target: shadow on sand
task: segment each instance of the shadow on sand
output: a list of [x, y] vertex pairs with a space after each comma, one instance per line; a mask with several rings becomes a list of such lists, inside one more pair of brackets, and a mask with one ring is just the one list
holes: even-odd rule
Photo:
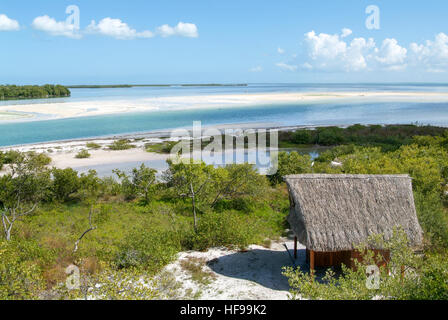
[[[245, 252], [238, 252], [215, 259], [208, 262], [208, 266], [215, 272], [225, 276], [247, 280], [257, 283], [265, 287], [275, 290], [289, 290], [289, 286], [287, 278], [282, 275], [282, 268], [286, 266], [293, 266], [293, 262], [285, 249], [282, 251], [274, 251], [267, 249], [255, 249]], [[305, 261], [306, 251], [303, 249], [298, 251], [298, 257], [294, 264], [303, 270], [308, 270], [308, 266]], [[289, 250], [292, 255], [292, 250]]]

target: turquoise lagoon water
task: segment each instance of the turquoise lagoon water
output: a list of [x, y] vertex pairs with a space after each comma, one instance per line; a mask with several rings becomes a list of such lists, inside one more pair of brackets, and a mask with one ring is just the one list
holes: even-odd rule
[[[193, 121], [202, 121], [202, 126], [225, 124], [252, 123], [268, 123], [280, 126], [305, 125], [347, 125], [356, 123], [365, 124], [404, 124], [415, 123], [448, 126], [448, 102], [389, 102], [382, 100], [381, 102], [367, 101], [314, 103], [308, 104], [276, 104], [225, 108], [155, 111], [52, 120], [13, 122], [0, 122], [0, 146], [4, 146], [62, 140], [103, 136], [131, 133], [157, 131], [181, 127], [191, 127]], [[412, 84], [370, 84], [348, 85], [330, 84], [314, 85], [286, 85], [276, 84], [274, 85], [250, 85], [246, 87], [145, 87], [102, 89], [72, 89], [72, 97], [68, 98], [45, 100], [36, 100], [4, 101], [0, 103], [0, 111], [10, 104], [84, 101], [140, 99], [147, 97], [170, 96], [176, 95], [227, 94], [241, 93], [276, 92], [373, 91], [448, 92], [448, 85]]]

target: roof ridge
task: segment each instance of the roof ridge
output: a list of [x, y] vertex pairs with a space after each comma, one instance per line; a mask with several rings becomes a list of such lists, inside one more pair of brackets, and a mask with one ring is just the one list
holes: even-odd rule
[[282, 177], [285, 179], [356, 179], [379, 178], [406, 178], [413, 179], [407, 174], [393, 174], [389, 175], [373, 174], [358, 174], [360, 175], [352, 174], [298, 174], [296, 175], [289, 175]]

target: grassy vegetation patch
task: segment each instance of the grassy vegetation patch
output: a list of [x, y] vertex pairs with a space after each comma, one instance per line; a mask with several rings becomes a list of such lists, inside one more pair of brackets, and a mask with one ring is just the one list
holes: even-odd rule
[[180, 263], [181, 267], [188, 272], [191, 276], [192, 280], [199, 283], [203, 285], [208, 285], [216, 279], [216, 275], [211, 271], [206, 269], [207, 259], [203, 258], [195, 257], [188, 257], [181, 260]]
[[75, 155], [75, 158], [80, 159], [90, 158], [91, 154], [89, 153], [87, 149], [84, 149], [80, 151]]
[[117, 151], [120, 150], [126, 150], [131, 149], [136, 147], [135, 145], [131, 144], [131, 141], [127, 139], [121, 139], [115, 141], [107, 147], [111, 150]]

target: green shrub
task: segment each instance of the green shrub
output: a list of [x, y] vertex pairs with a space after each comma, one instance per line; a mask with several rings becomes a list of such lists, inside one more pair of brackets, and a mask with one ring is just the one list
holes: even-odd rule
[[179, 142], [173, 141], [164, 141], [166, 142], [155, 144], [147, 144], [145, 145], [147, 153], [148, 152], [153, 152], [157, 153], [168, 154], [170, 153], [172, 148]]
[[117, 196], [121, 193], [122, 189], [122, 187], [120, 183], [116, 181], [117, 180], [112, 177], [105, 177], [101, 179], [100, 184], [101, 195], [104, 197], [111, 196]]
[[283, 182], [283, 177], [287, 175], [307, 173], [311, 172], [311, 165], [312, 163], [310, 155], [302, 155], [296, 152], [287, 153], [285, 152], [280, 152], [278, 155], [278, 167], [277, 172], [269, 177], [270, 181], [275, 184]]
[[439, 195], [434, 193], [425, 195], [415, 192], [415, 203], [419, 222], [425, 232], [426, 236], [431, 242], [431, 245], [448, 247], [448, 218]]
[[55, 199], [61, 201], [65, 201], [69, 200], [70, 195], [78, 191], [80, 187], [80, 182], [77, 171], [70, 168], [65, 169], [61, 169], [53, 168], [52, 171], [53, 181], [52, 179], [51, 191]]
[[319, 128], [318, 130], [318, 134], [317, 143], [320, 145], [328, 146], [337, 145], [343, 143], [345, 139], [344, 138], [344, 129], [336, 127], [329, 127], [327, 128]]
[[350, 154], [354, 152], [356, 147], [355, 146], [355, 145], [350, 144], [352, 145], [343, 145], [334, 147], [319, 154], [318, 158], [315, 159], [315, 161], [320, 162], [327, 162], [332, 161], [341, 156]]
[[135, 148], [135, 145], [132, 145], [128, 139], [120, 139], [122, 140], [117, 140], [112, 143], [109, 147], [110, 150], [118, 151], [119, 150], [125, 150]]
[[99, 196], [101, 189], [101, 179], [97, 177], [97, 172], [94, 170], [89, 170], [88, 173], [82, 173], [79, 178], [80, 183], [80, 187], [76, 195], [79, 199], [84, 200], [95, 200]]
[[297, 144], [309, 144], [313, 143], [313, 138], [310, 130], [298, 130], [294, 132], [292, 136], [292, 142], [293, 142]]
[[38, 299], [38, 294], [45, 286], [41, 271], [38, 265], [32, 261], [32, 256], [26, 255], [27, 252], [18, 246], [16, 242], [0, 242], [0, 300], [11, 300], [34, 299]]
[[148, 204], [153, 193], [157, 185], [156, 180], [156, 176], [157, 170], [147, 167], [143, 164], [138, 168], [134, 168], [130, 176], [125, 172], [118, 170], [113, 170], [113, 171], [121, 181], [122, 192], [127, 200], [131, 200], [140, 197], [143, 203]]
[[93, 142], [88, 142], [90, 143], [86, 143], [86, 147], [90, 149], [100, 149], [101, 147], [102, 146], [98, 144]]
[[448, 258], [445, 253], [443, 254], [429, 254], [425, 259], [419, 271], [420, 276], [418, 281], [414, 281], [406, 282], [402, 292], [401, 299], [412, 300], [448, 300]]
[[255, 202], [254, 200], [249, 197], [243, 197], [245, 198], [223, 199], [219, 200], [214, 207], [215, 211], [220, 212], [222, 212], [228, 210], [235, 210], [243, 212], [250, 212], [254, 210]]
[[186, 241], [184, 244], [188, 249], [201, 250], [205, 250], [211, 247], [222, 246], [240, 248], [244, 248], [256, 241], [256, 226], [253, 219], [247, 216], [242, 216], [232, 212], [224, 212], [222, 213], [208, 213], [203, 215], [199, 220], [197, 231], [196, 233], [193, 232], [186, 237]]
[[171, 230], [137, 228], [131, 232], [122, 246], [115, 260], [115, 264], [119, 268], [139, 267], [152, 272], [157, 272], [164, 266], [169, 263], [174, 259], [176, 253], [181, 249], [178, 235]]
[[284, 269], [284, 275], [288, 277], [291, 288], [291, 299], [301, 299], [362, 300], [382, 299], [391, 300], [407, 300], [412, 299], [423, 300], [446, 300], [448, 296], [448, 261], [444, 255], [430, 255], [426, 257], [416, 254], [408, 247], [406, 234], [399, 229], [390, 240], [386, 241], [380, 236], [371, 236], [368, 242], [373, 241], [391, 252], [391, 258], [387, 267], [379, 267], [378, 284], [377, 288], [368, 286], [372, 279], [366, 272], [368, 266], [375, 265], [375, 256], [372, 250], [367, 250], [367, 243], [358, 247], [359, 252], [363, 252], [361, 261], [355, 260], [355, 270], [342, 266], [342, 274], [338, 275], [331, 269], [327, 269], [325, 275], [321, 280], [317, 280], [315, 275], [303, 271], [299, 268], [295, 270], [290, 267]]
[[84, 149], [80, 151], [76, 154], [75, 158], [80, 159], [90, 158], [91, 154], [87, 151], [89, 150]]

